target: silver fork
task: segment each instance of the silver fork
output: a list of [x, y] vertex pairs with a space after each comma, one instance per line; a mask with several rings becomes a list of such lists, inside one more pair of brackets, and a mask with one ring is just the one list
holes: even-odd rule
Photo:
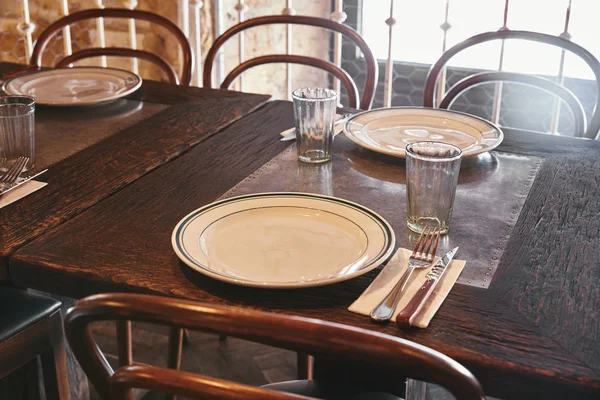
[[29, 157], [19, 157], [3, 176], [0, 177], [0, 189], [7, 186], [14, 184], [19, 177], [22, 172], [29, 161]]
[[412, 253], [408, 261], [409, 265], [407, 269], [401, 278], [387, 296], [383, 300], [370, 314], [371, 319], [378, 322], [389, 321], [392, 317], [397, 306], [400, 294], [404, 289], [413, 271], [417, 269], [430, 267], [433, 263], [439, 241], [440, 231], [438, 228], [433, 228], [425, 227], [415, 245]]

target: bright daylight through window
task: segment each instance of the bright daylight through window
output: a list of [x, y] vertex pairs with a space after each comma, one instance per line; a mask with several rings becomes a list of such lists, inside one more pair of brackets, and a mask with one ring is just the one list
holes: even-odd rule
[[[526, 30], [558, 35], [564, 31], [566, 9], [571, 2], [572, 11], [568, 30], [574, 42], [586, 48], [600, 59], [600, 25], [596, 22], [600, 11], [600, 0], [511, 0], [508, 15], [508, 28], [514, 30]], [[397, 21], [394, 29], [392, 58], [397, 61], [433, 64], [442, 53], [443, 32], [440, 26], [445, 20], [446, 0], [396, 1], [394, 7], [394, 17]], [[473, 35], [499, 29], [503, 24], [505, 0], [450, 0], [448, 23], [452, 24], [448, 34], [447, 49]], [[507, 71], [553, 76], [558, 74], [561, 50], [549, 45], [513, 40], [506, 42], [503, 69]], [[384, 22], [389, 16], [390, 0], [364, 0], [363, 5], [363, 35], [378, 59], [387, 59], [388, 26]], [[501, 42], [497, 41], [478, 45], [461, 53], [450, 61], [449, 65], [481, 69], [498, 69]], [[581, 59], [567, 52], [565, 66], [565, 76], [589, 79], [593, 77], [591, 70]]]

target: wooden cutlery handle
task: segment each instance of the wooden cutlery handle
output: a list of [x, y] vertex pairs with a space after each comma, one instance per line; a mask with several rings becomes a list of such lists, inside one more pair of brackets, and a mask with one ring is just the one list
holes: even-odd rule
[[430, 294], [435, 286], [436, 280], [432, 279], [427, 280], [406, 306], [396, 317], [396, 322], [401, 325], [412, 325], [413, 320], [422, 308]]

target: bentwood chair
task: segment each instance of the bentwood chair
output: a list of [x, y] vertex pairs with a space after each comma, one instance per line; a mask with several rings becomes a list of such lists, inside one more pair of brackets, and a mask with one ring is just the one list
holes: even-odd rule
[[308, 397], [358, 399], [399, 399], [389, 394], [363, 393], [357, 398], [350, 387], [337, 387], [314, 381], [298, 381], [273, 384], [260, 388], [195, 374], [151, 366], [133, 364], [131, 359], [122, 359], [116, 372], [112, 370], [95, 342], [90, 324], [97, 321], [122, 320], [138, 321], [226, 335], [322, 357], [345, 360], [398, 376], [399, 381], [403, 376], [436, 383], [446, 387], [457, 399], [474, 400], [484, 399], [483, 392], [476, 378], [460, 364], [438, 352], [406, 340], [344, 325], [317, 320], [256, 311], [234, 307], [220, 306], [157, 296], [118, 293], [96, 295], [80, 300], [68, 312], [65, 320], [67, 337], [76, 358], [103, 399], [131, 399], [134, 388], [205, 399], [295, 399]]
[[15, 371], [36, 358], [40, 357], [46, 397], [49, 400], [64, 400], [70, 398], [60, 305], [61, 303], [51, 298], [11, 287], [0, 287], [0, 379]]
[[366, 65], [365, 85], [359, 102], [358, 90], [354, 81], [346, 71], [331, 62], [313, 57], [284, 54], [273, 54], [261, 56], [247, 60], [233, 69], [225, 78], [219, 87], [223, 89], [228, 89], [236, 78], [242, 73], [247, 70], [260, 65], [275, 63], [285, 63], [300, 64], [315, 67], [326, 71], [338, 78], [348, 94], [348, 107], [364, 109], [370, 109], [373, 100], [377, 81], [378, 69], [376, 61], [371, 50], [360, 34], [350, 27], [327, 19], [307, 16], [273, 15], [246, 20], [232, 27], [217, 38], [206, 55], [203, 74], [203, 83], [205, 87], [212, 87], [212, 72], [213, 64], [220, 48], [231, 38], [237, 34], [248, 29], [264, 25], [281, 24], [303, 25], [323, 28], [340, 33], [353, 42], [363, 53]]
[[191, 47], [184, 33], [171, 21], [159, 15], [147, 11], [112, 8], [91, 9], [75, 12], [59, 19], [47, 27], [39, 36], [32, 52], [30, 64], [42, 67], [42, 58], [44, 51], [54, 36], [63, 28], [77, 22], [90, 19], [103, 18], [109, 18], [143, 20], [161, 26], [174, 36], [182, 51], [182, 69], [180, 78], [173, 66], [156, 54], [142, 50], [119, 47], [89, 48], [77, 51], [59, 61], [54, 67], [66, 67], [76, 61], [91, 57], [106, 56], [132, 57], [148, 61], [158, 66], [163, 72], [170, 83], [176, 84], [189, 85], [191, 80], [194, 63]]
[[424, 92], [424, 107], [435, 107], [436, 92], [441, 74], [448, 61], [459, 52], [482, 43], [497, 40], [517, 39], [543, 43], [561, 48], [578, 56], [586, 62], [596, 77], [597, 97], [595, 110], [587, 126], [584, 113], [581, 104], [571, 91], [554, 82], [544, 78], [513, 73], [501, 72], [484, 72], [472, 75], [458, 82], [446, 92], [441, 101], [437, 106], [441, 108], [449, 108], [456, 98], [470, 88], [489, 82], [512, 82], [532, 86], [552, 94], [558, 97], [567, 104], [573, 115], [575, 136], [593, 139], [600, 139], [600, 111], [597, 106], [600, 98], [600, 63], [597, 58], [584, 48], [564, 38], [536, 32], [525, 31], [499, 30], [500, 31], [482, 33], [469, 38], [446, 51], [431, 68], [426, 80]]

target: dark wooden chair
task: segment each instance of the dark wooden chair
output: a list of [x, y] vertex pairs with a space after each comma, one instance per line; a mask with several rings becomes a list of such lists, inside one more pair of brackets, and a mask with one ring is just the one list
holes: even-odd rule
[[508, 82], [520, 84], [536, 88], [551, 94], [561, 99], [567, 105], [573, 116], [573, 130], [579, 137], [586, 131], [587, 127], [585, 112], [581, 103], [571, 91], [560, 85], [552, 81], [540, 77], [516, 73], [495, 71], [477, 73], [461, 80], [448, 89], [438, 107], [444, 109], [449, 109], [457, 98], [457, 97], [472, 88], [481, 85], [494, 82]]
[[62, 321], [60, 308], [61, 303], [48, 297], [28, 292], [24, 290], [10, 287], [0, 287], [0, 379], [20, 368], [35, 358], [40, 356], [46, 396], [48, 400], [64, 400], [70, 398], [65, 350], [64, 346]]
[[488, 32], [476, 35], [454, 46], [445, 52], [431, 68], [426, 80], [424, 92], [424, 107], [434, 107], [439, 78], [448, 61], [459, 52], [482, 43], [497, 40], [518, 39], [543, 43], [561, 48], [578, 56], [586, 62], [595, 75], [597, 84], [597, 98], [595, 110], [587, 126], [579, 118], [580, 104], [571, 92], [557, 84], [542, 78], [532, 77], [528, 79], [519, 74], [504, 73], [500, 74], [477, 74], [458, 83], [448, 91], [444, 100], [440, 103], [439, 107], [446, 108], [456, 96], [471, 86], [493, 81], [508, 81], [531, 85], [556, 95], [566, 102], [573, 113], [575, 123], [578, 128], [576, 135], [592, 139], [600, 139], [600, 111], [597, 106], [600, 98], [600, 63], [596, 57], [584, 48], [564, 38], [536, 32], [524, 31], [501, 30], [493, 32]]
[[[131, 294], [101, 294], [80, 300], [68, 312], [65, 320], [67, 337], [75, 356], [103, 399], [131, 399], [132, 388], [141, 388], [155, 391], [205, 399], [298, 399], [298, 395], [278, 391], [291, 391], [307, 396], [340, 397], [331, 395], [336, 390], [343, 392], [343, 398], [351, 398], [348, 388], [334, 388], [308, 381], [268, 385], [268, 388], [259, 388], [189, 373], [149, 366], [134, 365], [131, 359], [120, 359], [120, 368], [114, 373], [96, 344], [89, 324], [97, 321], [139, 321], [164, 325], [178, 329], [183, 328], [221, 334], [322, 357], [347, 360], [391, 373], [399, 377], [405, 376], [442, 385], [452, 392], [457, 399], [484, 399], [483, 392], [476, 378], [460, 364], [438, 352], [406, 340], [353, 327], [317, 320], [195, 302], [155, 296]], [[387, 394], [368, 394], [367, 399], [397, 398]], [[119, 337], [119, 345], [131, 346]]]
[[219, 50], [224, 43], [240, 32], [258, 26], [276, 24], [289, 24], [319, 27], [340, 33], [355, 43], [363, 53], [366, 65], [366, 80], [362, 95], [358, 103], [358, 88], [348, 73], [333, 63], [318, 58], [296, 55], [276, 54], [261, 56], [247, 60], [233, 69], [224, 79], [220, 87], [227, 90], [238, 75], [249, 69], [261, 65], [275, 63], [288, 63], [312, 66], [326, 71], [338, 78], [347, 92], [349, 104], [347, 106], [352, 108], [369, 109], [373, 100], [377, 81], [378, 67], [372, 52], [360, 34], [350, 27], [327, 19], [307, 16], [273, 15], [246, 20], [232, 27], [217, 38], [206, 55], [203, 74], [203, 83], [205, 87], [212, 87], [212, 67]]
[[111, 56], [132, 57], [148, 61], [158, 66], [166, 75], [169, 82], [175, 84], [190, 85], [194, 63], [192, 49], [185, 35], [174, 23], [159, 15], [146, 11], [112, 8], [91, 9], [75, 12], [59, 19], [47, 27], [39, 36], [32, 52], [30, 64], [42, 67], [42, 55], [53, 36], [63, 28], [79, 21], [98, 18], [112, 18], [142, 20], [162, 26], [173, 35], [181, 48], [183, 56], [181, 78], [178, 77], [176, 71], [167, 61], [155, 54], [147, 51], [119, 47], [89, 48], [77, 51], [59, 61], [54, 67], [66, 67], [76, 61], [87, 58], [101, 56]]

